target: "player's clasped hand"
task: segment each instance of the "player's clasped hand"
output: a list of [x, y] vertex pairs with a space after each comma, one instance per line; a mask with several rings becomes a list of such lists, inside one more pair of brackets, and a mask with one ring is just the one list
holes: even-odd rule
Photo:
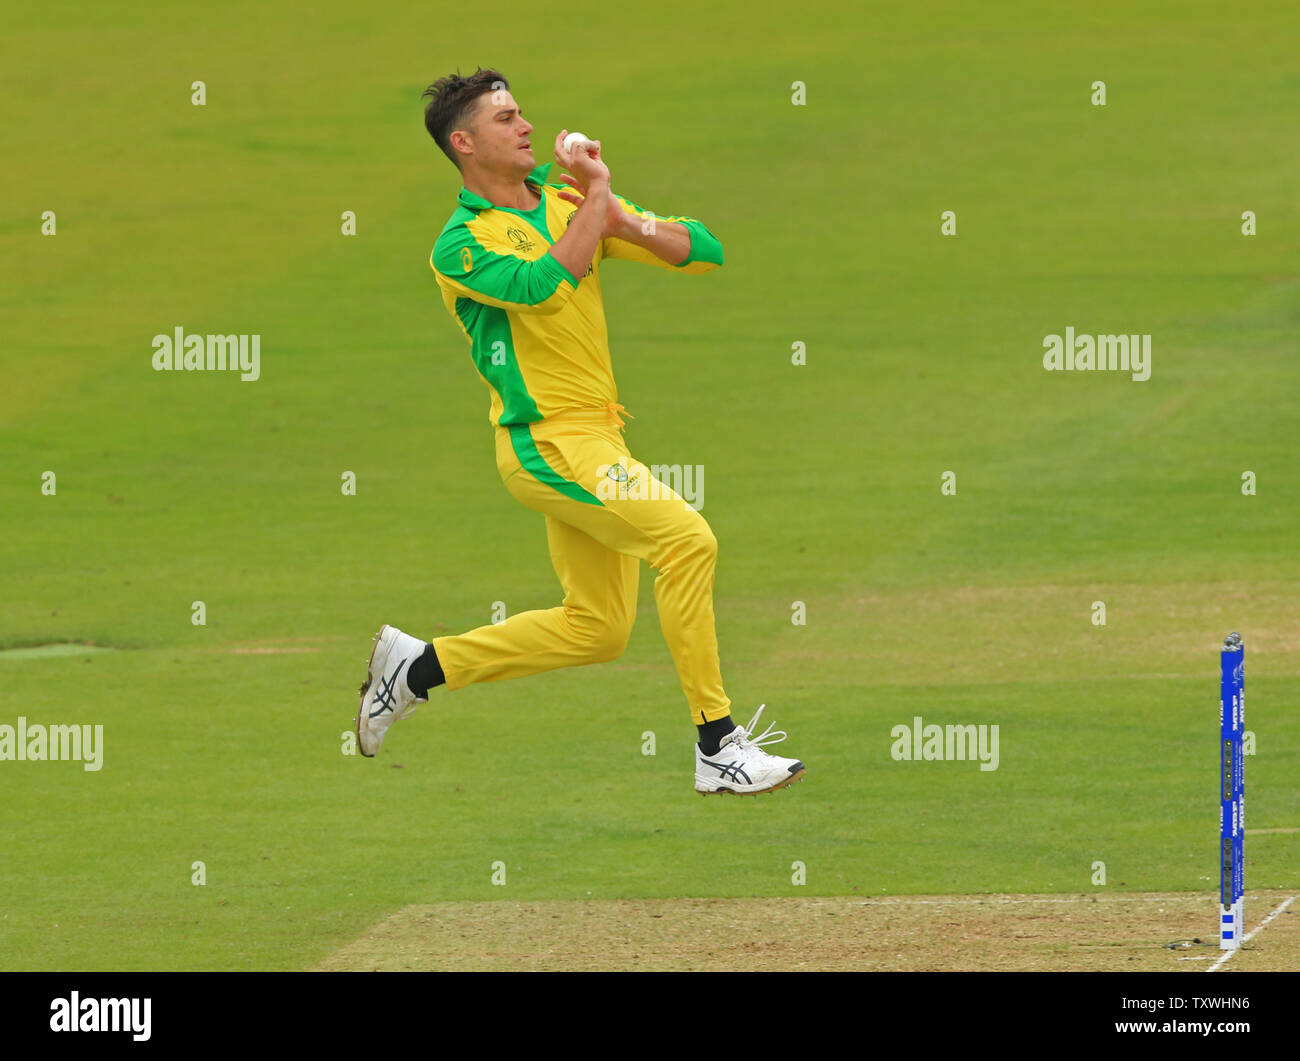
[[[601, 144], [600, 140], [576, 143], [571, 151], [565, 151], [564, 140], [568, 133], [567, 129], [557, 134], [555, 145], [555, 157], [558, 164], [573, 175], [561, 175], [561, 179], [585, 194], [592, 181], [602, 179], [608, 182], [610, 178], [610, 171], [600, 156]], [[581, 201], [562, 192], [561, 196], [572, 202]]]
[[[601, 141], [592, 141], [581, 147], [575, 144], [572, 152], [565, 152], [563, 142], [569, 131], [563, 129], [556, 138], [555, 157], [561, 166], [572, 171], [572, 175], [566, 172], [559, 175], [559, 180], [570, 187], [566, 190], [559, 190], [558, 196], [568, 202], [581, 206], [593, 180], [603, 179], [607, 188], [610, 177], [608, 167], [600, 158]], [[622, 208], [618, 200], [611, 194], [607, 200], [602, 238], [618, 234], [620, 223], [624, 220]]]

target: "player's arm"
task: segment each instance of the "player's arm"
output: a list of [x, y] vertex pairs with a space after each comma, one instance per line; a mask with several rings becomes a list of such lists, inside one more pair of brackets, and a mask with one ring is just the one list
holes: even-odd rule
[[[601, 242], [602, 256], [638, 261], [686, 273], [707, 272], [724, 264], [721, 242], [702, 222], [687, 216], [658, 217], [634, 203], [609, 191], [607, 178], [603, 229]], [[562, 130], [556, 139], [555, 156], [558, 163], [573, 174], [562, 174], [559, 179], [570, 187], [559, 192], [560, 197], [584, 207], [588, 190], [587, 171], [589, 161], [600, 163], [600, 140], [566, 153], [562, 144], [567, 130]]]
[[587, 186], [586, 194], [569, 224], [563, 236], [552, 245], [549, 253], [576, 277], [585, 275], [603, 235], [610, 193], [608, 172], [598, 160], [586, 160], [604, 171], [603, 175], [593, 172]]
[[445, 229], [435, 244], [430, 263], [440, 282], [457, 295], [487, 305], [518, 312], [555, 313], [566, 304], [580, 282], [569, 268], [550, 252], [534, 261], [514, 254], [494, 252], [481, 245], [467, 225], [461, 224]]
[[568, 179], [584, 190], [584, 198], [577, 200], [580, 206], [571, 219], [563, 236], [552, 245], [550, 253], [576, 277], [584, 276], [605, 233], [607, 217], [610, 210], [609, 193], [610, 171], [600, 156], [600, 145], [598, 140], [587, 150], [564, 151], [563, 141], [567, 131], [563, 130], [557, 135], [555, 145], [556, 157], [574, 175]]
[[612, 195], [618, 207], [616, 215], [611, 212], [608, 234], [603, 245], [603, 256], [638, 261], [689, 273], [706, 272], [723, 265], [723, 251], [720, 241], [701, 221], [685, 216], [660, 217], [617, 195]]

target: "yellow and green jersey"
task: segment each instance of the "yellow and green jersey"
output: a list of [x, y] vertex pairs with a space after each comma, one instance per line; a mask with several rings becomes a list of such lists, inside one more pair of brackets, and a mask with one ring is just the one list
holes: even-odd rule
[[[672, 266], [642, 247], [618, 238], [601, 239], [586, 274], [579, 280], [548, 252], [564, 231], [578, 207], [556, 194], [567, 185], [547, 181], [551, 163], [537, 167], [526, 179], [542, 194], [538, 206], [528, 211], [497, 206], [462, 187], [457, 207], [436, 241], [430, 260], [446, 306], [470, 342], [473, 360], [491, 393], [490, 420], [504, 426], [536, 423], [564, 410], [601, 407], [617, 401], [599, 276], [600, 261], [610, 258], [640, 261], [683, 273], [705, 273], [723, 264], [722, 244], [700, 221], [686, 216], [655, 216], [658, 221], [682, 223], [690, 233], [690, 253], [684, 262]], [[643, 207], [615, 195], [625, 212], [645, 215]]]

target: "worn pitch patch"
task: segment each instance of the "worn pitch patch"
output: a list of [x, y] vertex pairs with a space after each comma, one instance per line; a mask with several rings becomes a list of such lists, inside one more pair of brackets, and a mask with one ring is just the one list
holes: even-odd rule
[[[533, 971], [722, 970], [1205, 971], [1219, 956], [1216, 892], [1119, 894], [1099, 892], [1090, 894], [707, 899], [498, 901], [456, 902], [406, 906], [321, 961], [322, 970], [528, 970]], [[1300, 904], [1292, 904], [1224, 969], [1281, 970], [1300, 968]], [[1251, 929], [1295, 891], [1247, 891], [1247, 929]]]
[[74, 643], [54, 643], [44, 645], [15, 648], [0, 650], [0, 660], [22, 660], [73, 657], [118, 651], [110, 647], [90, 644]]
[[347, 640], [336, 637], [280, 637], [246, 641], [235, 642], [205, 650], [222, 654], [253, 655], [281, 655], [314, 654], [323, 651], [325, 645], [343, 645]]

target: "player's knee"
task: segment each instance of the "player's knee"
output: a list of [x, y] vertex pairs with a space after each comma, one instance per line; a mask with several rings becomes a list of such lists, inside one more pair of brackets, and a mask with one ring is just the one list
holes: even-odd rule
[[650, 560], [651, 566], [662, 573], [667, 569], [679, 567], [685, 570], [711, 572], [716, 564], [718, 552], [718, 541], [707, 523], [699, 516], [665, 540], [662, 551]]
[[584, 663], [608, 662], [619, 658], [625, 650], [630, 639], [633, 622], [632, 616], [595, 619], [587, 616], [580, 624], [577, 634]]
[[687, 542], [687, 546], [692, 554], [698, 557], [711, 566], [716, 562], [718, 551], [718, 542], [710, 527], [701, 518], [691, 532]]
[[606, 622], [593, 646], [594, 662], [608, 662], [619, 658], [624, 652], [630, 639], [632, 627], [631, 617], [624, 620], [612, 619]]
[[602, 638], [591, 647], [591, 662], [596, 663], [613, 661], [622, 655], [627, 645], [627, 639], [611, 635]]

